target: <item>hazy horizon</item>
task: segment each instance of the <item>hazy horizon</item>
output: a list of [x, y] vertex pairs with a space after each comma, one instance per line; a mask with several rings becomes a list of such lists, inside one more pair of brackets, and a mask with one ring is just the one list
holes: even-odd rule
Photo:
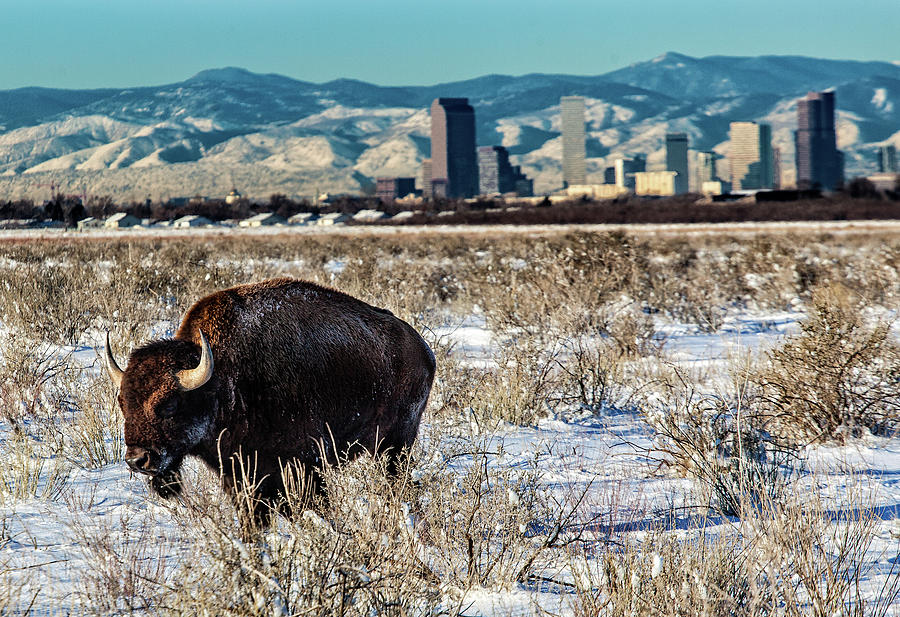
[[339, 0], [326, 5], [286, 0], [262, 0], [250, 6], [237, 0], [137, 3], [114, 0], [49, 0], [39, 3], [9, 3], [1, 8], [8, 27], [0, 41], [0, 91], [32, 86], [58, 88], [123, 88], [177, 83], [203, 70], [236, 66], [257, 73], [274, 73], [316, 84], [346, 77], [384, 86], [430, 85], [464, 80], [490, 74], [521, 75], [532, 73], [598, 75], [673, 51], [694, 57], [723, 56], [791, 55], [846, 60], [896, 62], [900, 59], [893, 30], [900, 21], [900, 1], [868, 0], [862, 11], [838, 0], [723, 2], [713, 7], [700, 0], [686, 0], [678, 5], [662, 0], [605, 6], [588, 0], [563, 0], [551, 6], [538, 0], [481, 2], [464, 0], [448, 5], [399, 0], [371, 3], [360, 0]]

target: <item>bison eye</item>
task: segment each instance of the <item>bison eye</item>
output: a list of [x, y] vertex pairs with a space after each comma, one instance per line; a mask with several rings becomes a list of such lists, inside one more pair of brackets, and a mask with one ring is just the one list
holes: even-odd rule
[[158, 408], [157, 406], [156, 412], [159, 417], [167, 418], [171, 417], [175, 415], [177, 411], [178, 405], [176, 400], [172, 400], [161, 404]]

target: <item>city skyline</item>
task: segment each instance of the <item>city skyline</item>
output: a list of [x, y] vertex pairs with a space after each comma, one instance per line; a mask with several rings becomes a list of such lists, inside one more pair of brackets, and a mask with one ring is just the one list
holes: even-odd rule
[[[241, 66], [257, 72], [276, 73], [316, 83], [346, 77], [386, 85], [451, 82], [491, 73], [517, 75], [535, 72], [596, 75], [673, 50], [696, 57], [715, 55], [797, 55], [864, 60], [900, 61], [893, 30], [900, 21], [900, 4], [892, 0], [869, 0], [864, 11], [851, 10], [840, 0], [802, 0], [790, 3], [761, 0], [753, 4], [726, 2], [713, 11], [699, 0], [676, 3], [654, 0], [639, 5], [595, 3], [587, 0], [563, 0], [557, 3], [502, 0], [486, 4], [463, 0], [450, 6], [395, 0], [375, 4], [352, 0], [321, 4], [283, 0], [263, 0], [258, 3], [160, 0], [152, 4], [125, 3], [112, 0], [48, 0], [38, 3], [4, 3], [3, 14], [8, 27], [0, 41], [0, 90], [32, 86], [64, 88], [128, 87], [171, 83], [210, 67]], [[813, 8], [817, 16], [816, 28], [796, 29], [795, 24], [804, 22]], [[596, 23], [620, 24], [597, 37]], [[385, 38], [383, 28], [388, 21], [397, 36]]]

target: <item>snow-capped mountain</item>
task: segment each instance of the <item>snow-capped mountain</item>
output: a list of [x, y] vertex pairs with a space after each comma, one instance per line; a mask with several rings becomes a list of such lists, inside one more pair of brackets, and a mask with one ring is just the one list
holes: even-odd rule
[[[319, 84], [232, 68], [206, 70], [178, 84], [124, 89], [68, 90], [30, 88], [0, 92], [0, 198], [48, 197], [50, 184], [62, 186], [63, 191], [137, 199], [199, 194], [224, 196], [233, 184], [249, 196], [264, 198], [273, 193], [308, 196], [317, 191], [357, 191], [381, 175], [416, 175], [422, 159], [430, 154], [428, 105], [438, 96], [468, 97], [476, 111], [478, 143], [505, 146], [543, 193], [561, 184], [561, 146], [558, 105], [560, 96], [576, 94], [586, 98], [588, 172], [591, 181], [602, 181], [602, 171], [617, 155], [647, 154], [650, 168], [662, 167], [665, 132], [682, 131], [689, 134], [691, 148], [727, 154], [729, 122], [740, 120], [769, 121], [785, 173], [793, 169], [793, 130], [796, 125], [796, 100], [810, 90], [835, 89], [838, 107], [838, 138], [850, 177], [875, 170], [875, 147], [888, 142], [900, 146], [900, 65], [888, 62], [860, 62], [784, 56], [694, 58], [670, 53], [598, 77], [536, 74], [515, 77], [496, 75], [432, 86], [386, 87], [345, 79]], [[727, 161], [721, 161], [720, 175], [728, 177]]]

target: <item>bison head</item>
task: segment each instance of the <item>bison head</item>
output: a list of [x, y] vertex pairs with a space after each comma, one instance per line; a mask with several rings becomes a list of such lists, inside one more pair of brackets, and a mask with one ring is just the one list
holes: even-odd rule
[[201, 331], [199, 346], [191, 342], [177, 339], [152, 342], [132, 352], [125, 370], [120, 369], [111, 352], [107, 332], [106, 361], [108, 373], [119, 389], [118, 402], [123, 412], [126, 449], [125, 461], [132, 470], [149, 476], [152, 489], [163, 497], [175, 495], [181, 491], [179, 471], [183, 458], [209, 434], [214, 412], [214, 400], [208, 388], [203, 388], [213, 375], [213, 360], [211, 347]]

